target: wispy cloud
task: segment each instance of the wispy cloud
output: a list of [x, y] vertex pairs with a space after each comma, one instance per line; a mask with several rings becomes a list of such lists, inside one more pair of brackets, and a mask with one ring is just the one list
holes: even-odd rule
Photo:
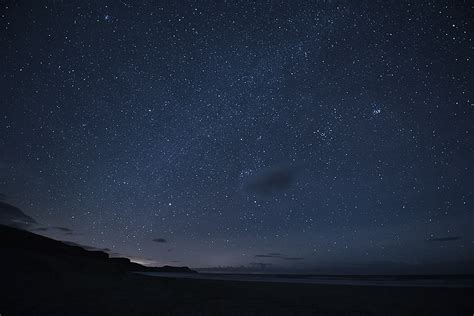
[[52, 226], [48, 227], [38, 227], [30, 230], [34, 231], [43, 232], [55, 230], [59, 231], [67, 235], [71, 235], [73, 234], [73, 230], [69, 228], [60, 226]]
[[424, 240], [427, 242], [446, 242], [455, 241], [461, 239], [461, 237], [459, 236], [448, 236], [444, 237], [441, 237], [431, 238]]
[[38, 223], [31, 217], [27, 215], [20, 209], [5, 202], [0, 201], [0, 224], [22, 229], [30, 229]]
[[92, 246], [86, 245], [81, 244], [79, 243], [68, 241], [61, 241], [67, 245], [76, 246], [86, 249], [84, 250], [93, 251], [101, 251], [109, 253], [111, 252], [111, 249], [107, 248], [100, 248]]
[[303, 260], [306, 258], [302, 257], [296, 257], [280, 254], [282, 253], [268, 253], [266, 254], [256, 254], [255, 257], [258, 258], [274, 258], [279, 259], [292, 261]]

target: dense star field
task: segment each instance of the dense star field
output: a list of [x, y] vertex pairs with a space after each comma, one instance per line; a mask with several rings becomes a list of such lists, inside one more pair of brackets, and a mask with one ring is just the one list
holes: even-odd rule
[[204, 1], [3, 1], [0, 8], [0, 189], [5, 201], [18, 207], [37, 222], [29, 229], [56, 238], [98, 248], [148, 264], [169, 264], [196, 267], [239, 266], [243, 269], [355, 272], [430, 271], [452, 272], [474, 259], [473, 203], [474, 117], [472, 62], [472, 5], [467, 1], [363, 1], [218, 2]]

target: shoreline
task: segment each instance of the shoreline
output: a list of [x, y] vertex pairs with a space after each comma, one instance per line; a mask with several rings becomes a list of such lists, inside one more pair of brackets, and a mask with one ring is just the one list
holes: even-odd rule
[[459, 279], [458, 276], [450, 280], [447, 277], [437, 276], [430, 277], [426, 276], [414, 276], [407, 278], [407, 276], [335, 276], [309, 275], [298, 275], [258, 274], [220, 273], [198, 273], [190, 274], [186, 273], [148, 272], [142, 272], [138, 271], [133, 273], [141, 274], [154, 277], [200, 280], [255, 282], [272, 283], [306, 284], [329, 285], [354, 286], [400, 287], [443, 288], [474, 288], [474, 276], [464, 276], [463, 283], [459, 282], [453, 282]]

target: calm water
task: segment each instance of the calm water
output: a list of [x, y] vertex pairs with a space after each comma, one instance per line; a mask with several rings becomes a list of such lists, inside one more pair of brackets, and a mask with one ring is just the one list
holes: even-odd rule
[[399, 286], [422, 287], [474, 287], [474, 276], [332, 276], [310, 275], [291, 275], [261, 274], [236, 274], [214, 273], [165, 273], [145, 272], [141, 274], [159, 277], [196, 279], [213, 280], [242, 281], [251, 282], [270, 282], [293, 283], [319, 284], [334, 285], [355, 285], [378, 286]]

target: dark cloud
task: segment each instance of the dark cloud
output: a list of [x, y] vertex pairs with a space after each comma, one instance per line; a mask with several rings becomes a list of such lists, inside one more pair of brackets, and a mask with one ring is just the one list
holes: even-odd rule
[[0, 201], [0, 224], [22, 229], [31, 229], [33, 225], [36, 225], [37, 223], [33, 218], [27, 215], [20, 209], [5, 202]]
[[30, 230], [32, 231], [39, 232], [44, 232], [49, 230], [49, 228], [45, 227], [40, 227], [36, 228]]
[[282, 257], [282, 259], [287, 260], [295, 261], [299, 260], [303, 260], [306, 258], [302, 257]]
[[459, 236], [449, 236], [445, 237], [441, 237], [433, 238], [426, 239], [426, 242], [444, 242], [455, 241], [461, 239], [461, 237]]
[[269, 253], [267, 254], [256, 254], [255, 257], [258, 258], [275, 258], [279, 259], [292, 261], [303, 260], [306, 258], [302, 257], [293, 257], [281, 254], [282, 253]]
[[167, 241], [166, 239], [162, 238], [156, 238], [151, 241], [153, 241], [159, 243], [166, 243]]
[[265, 171], [258, 174], [254, 177], [250, 179], [245, 185], [245, 187], [249, 192], [261, 195], [266, 196], [289, 189], [294, 181], [296, 173], [296, 169], [292, 167], [285, 166], [285, 167], [280, 166]]
[[67, 235], [71, 235], [73, 234], [73, 230], [69, 228], [60, 226], [53, 226], [49, 227], [38, 227], [31, 230], [33, 231], [37, 231], [42, 232], [55, 230], [60, 231]]
[[65, 227], [60, 226], [42, 227], [38, 227], [38, 224], [35, 219], [27, 215], [20, 209], [1, 200], [5, 199], [5, 194], [0, 193], [0, 224], [1, 224], [21, 229], [40, 232], [44, 232], [52, 230], [57, 230], [62, 232], [66, 235], [72, 235], [73, 233], [72, 229]]
[[280, 256], [278, 256], [267, 254], [258, 254], [254, 256], [257, 258], [280, 258]]
[[71, 233], [73, 232], [72, 229], [66, 227], [56, 226], [52, 226], [54, 227], [50, 227], [53, 229], [63, 231], [61, 232]]
[[99, 248], [92, 246], [85, 245], [69, 241], [61, 241], [67, 245], [76, 246], [86, 249], [84, 250], [95, 251], [111, 252], [111, 249], [107, 248]]

